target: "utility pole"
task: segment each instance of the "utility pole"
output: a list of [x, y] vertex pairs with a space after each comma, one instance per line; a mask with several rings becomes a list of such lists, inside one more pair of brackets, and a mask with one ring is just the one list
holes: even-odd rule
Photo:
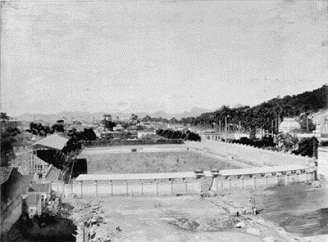
[[278, 113], [277, 120], [277, 132], [279, 133], [280, 117]]
[[306, 121], [307, 133], [309, 130], [309, 125], [308, 120], [308, 116], [306, 116]]
[[227, 133], [228, 129], [227, 122], [227, 118], [231, 116], [228, 115], [226, 116], [225, 117], [225, 142], [227, 142]]

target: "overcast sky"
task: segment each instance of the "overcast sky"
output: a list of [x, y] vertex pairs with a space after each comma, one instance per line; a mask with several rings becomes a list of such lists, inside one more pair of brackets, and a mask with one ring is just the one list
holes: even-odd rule
[[1, 62], [1, 110], [13, 116], [25, 113], [55, 113], [63, 111], [124, 111], [129, 112], [144, 111], [151, 112], [161, 110], [171, 113], [180, 112], [196, 107], [214, 109], [224, 105], [234, 106], [239, 103], [252, 106], [275, 97], [296, 94], [318, 88], [328, 82], [327, 2], [323, 1], [221, 1], [107, 2], [99, 1], [41, 2], [5, 3], [2, 9]]

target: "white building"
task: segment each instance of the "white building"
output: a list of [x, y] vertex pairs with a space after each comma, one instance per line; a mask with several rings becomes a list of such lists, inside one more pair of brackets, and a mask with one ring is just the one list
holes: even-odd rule
[[326, 110], [317, 113], [313, 115], [312, 119], [313, 123], [316, 125], [316, 129], [317, 130], [313, 131], [321, 136], [322, 134], [324, 135], [328, 135], [328, 110]]
[[283, 122], [280, 123], [279, 128], [279, 132], [286, 133], [290, 132], [294, 130], [298, 130], [302, 128], [301, 127], [299, 123], [300, 122], [297, 122], [295, 118], [285, 118], [284, 117]]
[[147, 135], [156, 135], [156, 131], [154, 130], [141, 130], [140, 132], [139, 130], [137, 135], [138, 139], [140, 139], [146, 136]]

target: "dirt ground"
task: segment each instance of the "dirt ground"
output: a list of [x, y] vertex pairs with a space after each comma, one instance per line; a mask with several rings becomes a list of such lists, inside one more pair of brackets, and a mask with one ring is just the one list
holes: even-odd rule
[[[237, 217], [236, 212], [245, 209], [250, 212], [249, 206], [251, 206], [249, 199], [254, 193], [248, 190], [229, 192], [215, 196], [202, 198], [198, 196], [160, 197], [104, 197], [97, 199], [68, 199], [67, 201], [76, 206], [72, 213], [72, 219], [78, 224], [93, 219], [98, 222], [88, 230], [93, 237], [94, 241], [99, 238], [103, 241], [237, 241], [251, 242], [262, 241], [328, 241], [326, 235], [317, 235], [314, 237], [298, 237], [289, 233], [278, 224], [263, 217], [261, 213], [255, 216], [251, 214], [242, 215]], [[271, 195], [276, 191], [270, 190], [263, 190], [257, 192], [255, 197], [259, 210], [264, 211], [264, 203], [267, 196]], [[77, 241], [82, 241], [80, 236]]]

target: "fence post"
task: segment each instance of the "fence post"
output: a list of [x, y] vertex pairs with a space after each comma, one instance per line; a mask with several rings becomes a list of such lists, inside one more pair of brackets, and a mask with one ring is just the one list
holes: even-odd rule
[[96, 179], [95, 181], [96, 193], [96, 197], [98, 197], [98, 184]]
[[111, 191], [111, 196], [113, 196], [113, 183], [114, 182], [110, 181]]
[[197, 183], [197, 187], [199, 190], [200, 195], [203, 191], [202, 190], [202, 178], [204, 175], [204, 174], [203, 170], [198, 170], [194, 171], [196, 177]]
[[277, 184], [276, 185], [280, 184], [279, 183], [279, 176], [280, 175], [276, 174], [276, 182]]
[[306, 179], [305, 181], [307, 184], [308, 180], [308, 172], [306, 170], [305, 175], [306, 173]]
[[141, 180], [141, 195], [143, 195], [143, 182]]
[[187, 188], [187, 182], [186, 178], [183, 178], [183, 180], [185, 184], [185, 193], [187, 194], [188, 193]]
[[254, 180], [254, 189], [256, 189], [256, 178], [255, 174], [253, 178]]
[[81, 198], [83, 195], [83, 181], [80, 181], [80, 190], [81, 188], [80, 193]]

